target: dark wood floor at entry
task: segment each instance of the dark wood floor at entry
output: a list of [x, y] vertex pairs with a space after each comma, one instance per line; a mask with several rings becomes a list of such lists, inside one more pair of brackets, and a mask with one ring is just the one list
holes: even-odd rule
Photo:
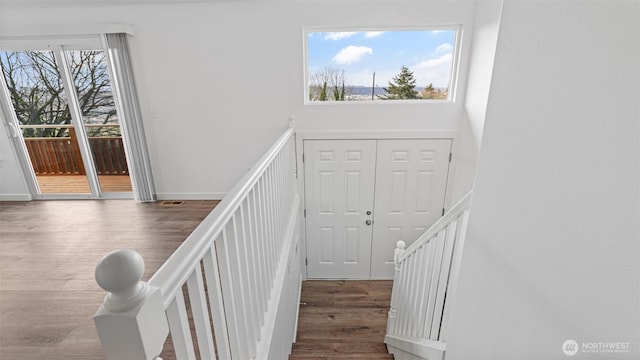
[[102, 359], [102, 353], [92, 318], [105, 294], [96, 284], [93, 276], [96, 262], [109, 251], [120, 248], [132, 248], [141, 253], [146, 262], [144, 280], [148, 279], [213, 208], [217, 201], [186, 201], [180, 206], [117, 200], [105, 201], [72, 201], [0, 202], [0, 360], [38, 359], [57, 360], [83, 360]]
[[289, 360], [303, 359], [393, 359], [392, 355], [388, 354], [384, 342], [387, 314], [389, 309], [392, 281], [303, 281], [297, 339]]

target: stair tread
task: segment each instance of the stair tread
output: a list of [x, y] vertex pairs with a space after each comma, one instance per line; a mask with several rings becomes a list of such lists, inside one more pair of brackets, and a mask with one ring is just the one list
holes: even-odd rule
[[393, 356], [389, 354], [384, 343], [392, 283], [387, 281], [303, 281], [296, 342], [293, 345], [289, 360], [324, 359], [353, 359], [392, 360]]
[[344, 359], [368, 359], [377, 360], [394, 359], [391, 354], [339, 354], [335, 355], [319, 354], [293, 354], [289, 356], [289, 360], [304, 359], [337, 359], [335, 360]]
[[303, 353], [316, 353], [320, 352], [325, 353], [347, 354], [362, 353], [388, 353], [384, 343], [376, 342], [359, 342], [355, 343], [349, 342], [340, 343], [336, 342], [301, 341], [300, 341], [293, 344], [293, 351], [299, 351]]

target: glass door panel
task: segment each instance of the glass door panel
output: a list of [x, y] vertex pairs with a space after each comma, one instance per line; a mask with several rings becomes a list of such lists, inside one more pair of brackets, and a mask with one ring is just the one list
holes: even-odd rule
[[[108, 71], [107, 61], [102, 50], [70, 50], [57, 46], [57, 50], [27, 51], [0, 51], [0, 63], [6, 84], [6, 90], [13, 104], [16, 116], [14, 120], [21, 129], [20, 140], [24, 142], [25, 155], [32, 171], [31, 177], [37, 183], [38, 193], [46, 196], [52, 194], [78, 194], [88, 197], [103, 197], [103, 193], [131, 193], [132, 189], [120, 126]], [[123, 195], [113, 194], [117, 198]]]
[[123, 143], [119, 119], [117, 114], [105, 57], [102, 50], [74, 50], [65, 52], [65, 57], [69, 66], [78, 99], [83, 125], [86, 133], [91, 154], [102, 192], [131, 192], [132, 188]]
[[29, 157], [34, 176], [37, 182], [40, 193], [45, 194], [63, 193], [90, 194], [91, 192], [77, 138], [59, 69], [53, 51], [9, 51], [0, 53], [0, 63], [21, 132]]

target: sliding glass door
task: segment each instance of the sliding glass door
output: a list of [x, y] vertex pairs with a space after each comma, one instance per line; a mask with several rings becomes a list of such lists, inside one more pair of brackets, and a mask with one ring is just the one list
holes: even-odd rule
[[23, 161], [28, 164], [29, 173], [27, 177], [36, 192], [36, 197], [47, 198], [132, 198], [132, 190], [118, 114], [115, 104], [107, 62], [98, 39], [87, 39], [71, 44], [48, 44], [34, 48], [0, 49], [0, 62], [3, 77], [2, 86], [13, 107], [12, 119], [8, 119], [14, 138], [21, 143]]

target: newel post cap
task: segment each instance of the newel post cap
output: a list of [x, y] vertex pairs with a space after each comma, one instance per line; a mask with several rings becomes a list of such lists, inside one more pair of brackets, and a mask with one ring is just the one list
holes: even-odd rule
[[141, 280], [144, 270], [144, 262], [141, 256], [134, 250], [125, 249], [111, 252], [101, 259], [96, 268], [95, 275], [97, 283], [105, 290], [109, 292], [93, 318], [101, 341], [104, 354], [106, 359], [155, 359], [160, 353], [169, 331], [161, 292], [158, 287], [150, 286]]
[[138, 305], [144, 298], [148, 291], [148, 286], [145, 282], [141, 281], [145, 268], [144, 261], [139, 253], [130, 249], [121, 249], [111, 252], [106, 255], [98, 262], [95, 272], [95, 277], [99, 286], [109, 293], [105, 298], [104, 302], [104, 306], [110, 310], [115, 311], [125, 311]]

